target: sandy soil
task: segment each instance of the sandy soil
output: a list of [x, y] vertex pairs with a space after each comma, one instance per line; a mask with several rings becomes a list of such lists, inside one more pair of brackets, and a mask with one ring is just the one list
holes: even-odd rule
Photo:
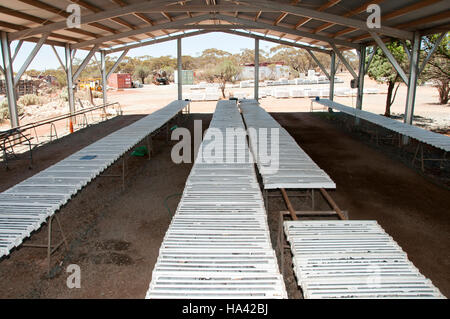
[[[21, 247], [0, 262], [0, 298], [142, 298], [146, 293], [161, 242], [172, 217], [164, 206], [165, 198], [172, 214], [180, 200], [177, 194], [182, 192], [192, 164], [176, 165], [170, 161], [170, 147], [161, 136], [155, 143], [156, 153], [151, 161], [141, 158], [130, 158], [129, 163], [129, 173], [126, 192], [121, 192], [119, 180], [99, 177], [87, 186], [58, 213], [70, 242], [70, 249], [66, 251], [60, 250], [54, 257], [53, 268], [49, 279], [46, 275], [45, 251]], [[445, 295], [450, 296], [449, 220], [450, 202], [449, 191], [426, 180], [414, 170], [363, 143], [348, 133], [322, 119], [317, 114], [303, 113], [278, 113], [274, 115], [296, 139], [305, 151], [331, 176], [338, 186], [336, 191], [330, 193], [341, 208], [348, 211], [351, 219], [376, 219], [403, 248], [414, 263]], [[26, 169], [26, 162], [15, 162], [13, 171], [0, 171], [0, 190], [3, 190], [111, 132], [138, 119], [139, 115], [120, 117], [81, 131], [40, 148], [35, 153], [37, 165], [31, 172]], [[81, 289], [67, 289], [65, 268], [74, 262], [80, 266], [82, 274]], [[287, 209], [280, 198], [272, 198], [270, 202], [269, 223], [274, 244], [277, 229], [278, 211]], [[299, 298], [301, 294], [297, 287], [290, 265], [285, 266], [285, 281], [290, 297]], [[193, 119], [202, 119], [204, 129], [208, 126], [211, 114], [193, 114], [184, 125], [192, 131]], [[28, 242], [42, 242], [46, 239], [47, 226], [32, 235]], [[293, 199], [294, 208], [299, 208], [307, 203], [299, 199]], [[117, 163], [109, 171], [117, 171], [122, 168]], [[193, 102], [193, 109], [204, 107]], [[318, 208], [325, 208], [322, 200]]]

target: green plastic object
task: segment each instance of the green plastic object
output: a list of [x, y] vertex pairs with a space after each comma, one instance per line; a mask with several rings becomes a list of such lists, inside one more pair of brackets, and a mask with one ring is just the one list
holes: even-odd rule
[[141, 147], [137, 147], [131, 154], [131, 156], [142, 157], [148, 155], [148, 150], [146, 146], [139, 146]]
[[179, 127], [176, 125], [175, 125], [169, 129], [172, 131], [174, 130]]

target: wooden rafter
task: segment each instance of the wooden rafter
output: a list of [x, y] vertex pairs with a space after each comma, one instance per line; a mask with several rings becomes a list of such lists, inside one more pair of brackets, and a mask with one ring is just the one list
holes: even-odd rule
[[[423, 18], [400, 24], [396, 25], [395, 27], [404, 29], [420, 25], [423, 25], [432, 22], [448, 19], [450, 18], [450, 10], [448, 10], [441, 13]], [[359, 36], [352, 39], [352, 41], [359, 41], [370, 37], [370, 35], [368, 35], [364, 34], [364, 35]]]
[[262, 11], [258, 11], [258, 12], [255, 17], [254, 21], [256, 22], [258, 20], [262, 13]]
[[[103, 11], [103, 10], [92, 4], [88, 3], [83, 0], [70, 0], [70, 1], [83, 7], [95, 13], [97, 13]], [[115, 18], [108, 19], [126, 27], [127, 27], [133, 30], [137, 30], [137, 27], [131, 24], [119, 17], [113, 17]], [[140, 41], [140, 39], [135, 37], [131, 37], [129, 38], [135, 41]]]
[[[30, 29], [30, 28], [15, 24], [3, 21], [0, 21], [0, 26], [3, 27], [11, 29], [17, 31], [21, 31]], [[49, 36], [50, 37], [68, 41], [73, 42], [79, 42], [81, 41], [77, 38], [72, 37], [55, 33], [50, 33]]]
[[[141, 13], [136, 13], [136, 11], [133, 15], [145, 22], [151, 25], [154, 25], [154, 22]], [[115, 3], [122, 7], [123, 7], [129, 4], [122, 0], [111, 0]], [[151, 33], [147, 33], [145, 34], [151, 37], [154, 38], [156, 37]]]
[[[274, 22], [274, 25], [277, 25], [289, 14], [284, 12], [278, 16]], [[301, 1], [299, 0], [293, 0], [292, 2], [291, 0], [291, 5], [295, 5], [299, 2]]]
[[[329, 0], [328, 2], [318, 8], [316, 11], [323, 11], [341, 2], [341, 0]], [[311, 20], [313, 19], [305, 17], [301, 19], [300, 19], [294, 28], [297, 29], [299, 28]]]
[[[424, 0], [426, 1], [421, 1], [412, 5], [396, 10], [389, 13], [381, 16], [381, 22], [384, 22], [397, 17], [410, 13], [410, 12], [418, 10], [428, 6], [441, 1], [442, 0]], [[332, 36], [335, 37], [342, 36], [342, 35], [350, 33], [356, 30], [358, 30], [354, 28], [347, 28], [345, 29], [337, 32]], [[367, 33], [366, 38], [370, 37], [369, 33], [368, 35]]]
[[[53, 13], [65, 18], [69, 17], [70, 14], [65, 11], [53, 6], [47, 4], [37, 0], [17, 0], [21, 2], [49, 12]], [[88, 24], [89, 25], [96, 28], [112, 33], [116, 34], [119, 32], [118, 31], [103, 25], [97, 22], [93, 22]], [[113, 42], [120, 44], [124, 44], [125, 42], [118, 40]], [[78, 30], [81, 35], [84, 31], [80, 29], [76, 29]], [[100, 36], [102, 35], [97, 35], [96, 38]], [[89, 34], [91, 34], [90, 31]]]
[[[366, 11], [368, 6], [371, 4], [379, 4], [386, 0], [369, 0], [369, 1], [365, 3], [361, 6], [355, 9], [350, 11], [343, 15], [345, 17], [351, 17]], [[323, 31], [335, 25], [334, 23], [325, 23], [320, 26], [315, 29], [314, 29], [313, 33], [315, 33]]]

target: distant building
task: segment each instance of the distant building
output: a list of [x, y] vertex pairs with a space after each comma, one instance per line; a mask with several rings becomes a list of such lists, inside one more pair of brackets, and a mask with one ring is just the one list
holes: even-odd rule
[[[263, 62], [259, 64], [259, 79], [262, 80], [269, 80], [267, 79], [277, 80], [281, 78], [288, 78], [290, 74], [289, 67], [282, 62]], [[242, 66], [242, 70], [240, 76], [240, 80], [245, 80], [254, 79], [254, 71], [255, 63], [249, 63]]]

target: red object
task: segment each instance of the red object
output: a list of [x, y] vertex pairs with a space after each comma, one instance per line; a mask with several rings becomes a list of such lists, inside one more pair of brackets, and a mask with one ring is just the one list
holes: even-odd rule
[[132, 87], [132, 83], [131, 74], [127, 73], [112, 73], [108, 79], [108, 86], [117, 89], [127, 88], [131, 88]]

